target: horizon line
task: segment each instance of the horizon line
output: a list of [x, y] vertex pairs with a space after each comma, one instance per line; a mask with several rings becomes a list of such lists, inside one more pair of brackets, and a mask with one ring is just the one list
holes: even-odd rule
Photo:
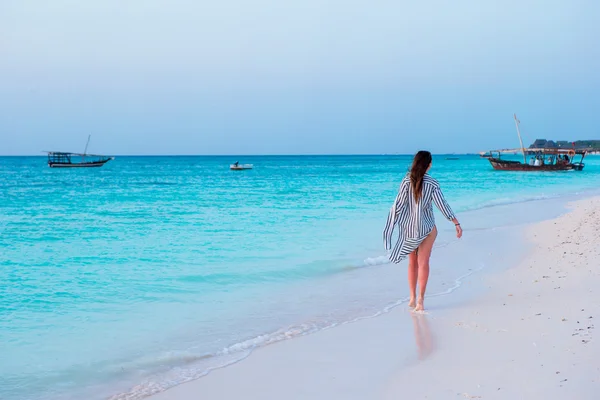
[[[285, 154], [286, 153], [279, 154], [272, 153], [270, 154], [90, 154], [87, 156], [140, 157], [310, 157], [310, 156], [314, 157], [353, 156], [414, 156], [415, 153], [321, 153]], [[47, 157], [45, 154], [0, 154], [0, 157]], [[479, 152], [455, 153], [457, 152], [447, 153], [431, 153], [435, 156], [450, 155], [460, 156], [471, 155], [479, 155]]]

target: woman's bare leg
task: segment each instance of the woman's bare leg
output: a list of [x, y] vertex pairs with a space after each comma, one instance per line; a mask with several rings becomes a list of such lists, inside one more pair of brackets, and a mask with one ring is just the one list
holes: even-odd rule
[[418, 249], [418, 255], [417, 259], [418, 265], [418, 274], [419, 294], [415, 311], [420, 311], [424, 310], [424, 298], [429, 275], [429, 262], [431, 253], [437, 234], [437, 229], [435, 226], [434, 228], [427, 238], [422, 242]]
[[416, 305], [416, 290], [418, 275], [418, 263], [417, 250], [409, 254], [408, 265], [408, 281], [409, 285], [410, 295], [409, 307], [414, 308]]

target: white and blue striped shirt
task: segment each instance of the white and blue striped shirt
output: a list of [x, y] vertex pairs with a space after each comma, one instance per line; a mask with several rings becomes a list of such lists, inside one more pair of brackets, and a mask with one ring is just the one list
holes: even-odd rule
[[[391, 262], [398, 263], [418, 248], [422, 241], [431, 233], [435, 226], [435, 221], [432, 203], [434, 202], [445, 217], [450, 220], [454, 220], [455, 216], [443, 195], [439, 184], [435, 179], [425, 174], [422, 185], [422, 193], [419, 202], [415, 202], [412, 185], [408, 174], [402, 181], [398, 195], [389, 213], [383, 235], [386, 250], [392, 250], [389, 256]], [[399, 225], [399, 236], [393, 250], [391, 246], [393, 232], [396, 225]]]

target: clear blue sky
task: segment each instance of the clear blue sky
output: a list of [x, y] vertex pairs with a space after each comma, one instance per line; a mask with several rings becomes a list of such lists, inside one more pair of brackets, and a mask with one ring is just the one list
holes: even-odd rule
[[485, 1], [481, 0], [382, 0], [364, 1], [342, 0], [222, 0], [216, 1], [186, 0], [0, 0], [0, 154], [36, 154], [43, 149], [82, 151], [88, 134], [93, 134], [90, 151], [111, 154], [226, 154], [411, 153], [422, 147], [437, 152], [466, 152], [518, 145], [511, 114], [518, 113], [527, 143], [538, 137], [572, 140], [600, 137], [600, 0]]

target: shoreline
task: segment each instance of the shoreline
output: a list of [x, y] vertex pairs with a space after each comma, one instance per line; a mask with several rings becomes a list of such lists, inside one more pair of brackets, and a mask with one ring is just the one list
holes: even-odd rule
[[[399, 395], [421, 398], [519, 398], [527, 393], [528, 398], [561, 399], [592, 399], [592, 392], [598, 389], [600, 374], [590, 355], [599, 351], [598, 341], [593, 341], [593, 323], [584, 324], [600, 315], [600, 307], [585, 299], [593, 294], [593, 286], [600, 283], [600, 274], [591, 269], [585, 271], [573, 269], [579, 258], [586, 259], [598, 253], [591, 235], [600, 235], [592, 229], [594, 223], [600, 223], [600, 199], [595, 197], [571, 203], [573, 210], [557, 218], [524, 227], [531, 236], [532, 247], [522, 261], [506, 269], [468, 276], [467, 281], [485, 292], [465, 302], [458, 296], [429, 297], [426, 305], [431, 311], [425, 315], [414, 315], [401, 306], [375, 318], [367, 318], [260, 348], [238, 363], [213, 371], [200, 379], [179, 385], [149, 398], [153, 400], [182, 400], [197, 398], [198, 393], [214, 398], [247, 397], [260, 399], [281, 398], [392, 398]], [[553, 231], [565, 240], [554, 241]], [[587, 287], [578, 296], [578, 284]], [[567, 297], [557, 298], [557, 293], [569, 293]], [[585, 240], [589, 247], [583, 248], [579, 243]], [[560, 251], [573, 257], [561, 257]], [[557, 271], [552, 276], [545, 269]], [[278, 382], [271, 381], [277, 375]]]
[[[383, 263], [368, 263], [363, 267], [353, 267], [311, 283], [310, 293], [306, 293], [306, 284], [302, 282], [286, 288], [289, 297], [304, 309], [310, 309], [318, 313], [307, 312], [305, 319], [297, 320], [291, 325], [285, 325], [277, 330], [250, 337], [227, 347], [222, 351], [200, 361], [202, 365], [195, 362], [185, 363], [170, 371], [148, 377], [136, 386], [125, 388], [118, 394], [111, 396], [109, 400], [141, 399], [201, 379], [221, 369], [226, 369], [250, 357], [256, 352], [279, 343], [314, 335], [365, 320], [376, 319], [394, 311], [409, 301], [407, 296], [402, 296], [406, 283], [405, 270], [387, 262]], [[529, 202], [497, 206], [490, 217], [489, 210], [477, 210], [463, 214], [463, 220], [478, 234], [458, 240], [454, 236], [454, 229], [441, 229], [432, 259], [439, 268], [432, 272], [428, 290], [430, 298], [453, 296], [464, 301], [464, 295], [473, 296], [472, 292], [459, 292], [460, 286], [469, 284], [482, 270], [498, 268], [488, 262], [480, 262], [495, 248], [493, 239], [500, 240], [507, 246], [514, 248], [522, 248], [522, 241], [510, 229], [519, 228], [527, 218], [540, 219], [542, 214], [538, 211], [563, 210], [565, 201], [562, 197]], [[352, 305], [345, 303], [342, 309], [330, 309], [326, 315], [314, 308], [312, 296], [326, 290], [334, 297], [346, 296], [343, 292], [352, 292]], [[496, 221], [512, 211], [522, 216], [517, 223], [496, 227], [485, 226], [478, 223], [484, 215], [488, 215], [487, 223]], [[469, 249], [478, 249], [471, 252], [465, 265], [455, 265], [461, 254]], [[267, 302], [273, 293], [265, 293]], [[524, 253], [523, 248], [516, 253]]]

